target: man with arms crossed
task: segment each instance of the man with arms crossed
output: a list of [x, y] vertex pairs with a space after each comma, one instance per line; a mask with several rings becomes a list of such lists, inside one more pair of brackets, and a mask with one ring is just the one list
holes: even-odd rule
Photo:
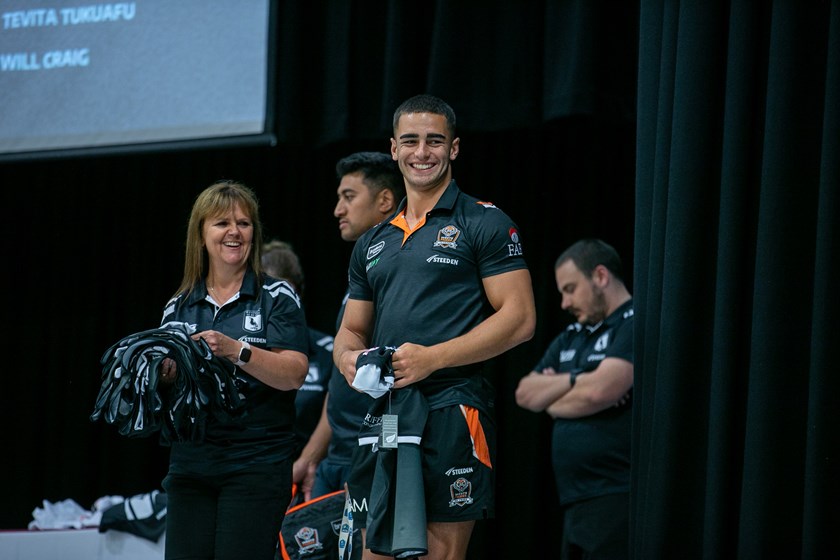
[[[429, 409], [420, 445], [429, 560], [461, 560], [465, 557], [475, 520], [494, 516], [494, 483], [495, 427], [492, 408], [493, 388], [482, 372], [482, 363], [532, 338], [535, 326], [535, 307], [530, 275], [523, 257], [518, 229], [509, 217], [493, 205], [463, 193], [453, 180], [451, 163], [459, 154], [460, 140], [455, 135], [455, 114], [447, 103], [431, 95], [419, 95], [407, 100], [395, 110], [390, 151], [404, 177], [407, 196], [394, 218], [368, 231], [356, 242], [350, 264], [350, 292], [341, 326], [335, 338], [334, 359], [338, 368], [352, 386], [360, 353], [371, 347], [398, 347], [390, 358], [395, 380], [387, 399], [403, 390], [419, 390]], [[350, 496], [368, 496], [373, 449], [360, 446], [349, 481]], [[366, 523], [385, 512], [371, 510], [366, 519], [354, 512], [355, 523]], [[382, 558], [365, 548], [364, 559]]]
[[554, 339], [533, 371], [521, 379], [516, 391], [516, 404], [535, 412], [546, 411], [554, 420], [552, 443], [552, 461], [560, 503], [563, 510], [563, 530], [562, 559], [620, 560], [629, 557], [629, 498], [631, 419], [630, 392], [633, 385], [633, 303], [622, 279], [621, 261], [613, 247], [598, 239], [582, 239], [564, 251], [555, 263], [555, 278], [562, 300], [562, 308], [578, 319]]

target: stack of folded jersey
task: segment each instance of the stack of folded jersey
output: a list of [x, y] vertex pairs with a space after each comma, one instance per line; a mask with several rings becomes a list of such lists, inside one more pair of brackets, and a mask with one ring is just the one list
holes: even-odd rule
[[[103, 379], [91, 418], [93, 422], [101, 418], [107, 423], [117, 426], [119, 433], [131, 437], [147, 436], [159, 430], [164, 441], [202, 441], [207, 417], [210, 412], [217, 415], [236, 415], [242, 410], [242, 399], [238, 389], [235, 366], [227, 360], [215, 358], [204, 339], [192, 340], [190, 326], [185, 323], [171, 322], [160, 327], [133, 334], [118, 341], [107, 350], [101, 359]], [[176, 361], [178, 374], [175, 383], [164, 391], [160, 390], [160, 368], [165, 357]]]

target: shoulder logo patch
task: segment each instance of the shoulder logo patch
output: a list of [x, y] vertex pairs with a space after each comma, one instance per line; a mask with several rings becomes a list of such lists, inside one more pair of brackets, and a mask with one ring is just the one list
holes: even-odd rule
[[508, 244], [508, 256], [519, 256], [523, 255], [522, 246], [520, 241], [520, 237], [517, 228], [511, 227], [508, 232], [508, 234], [512, 243]]

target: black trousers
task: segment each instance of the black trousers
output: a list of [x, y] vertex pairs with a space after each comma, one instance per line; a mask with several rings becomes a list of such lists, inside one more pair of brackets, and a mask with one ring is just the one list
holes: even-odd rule
[[563, 510], [563, 525], [562, 560], [625, 560], [629, 558], [629, 493], [619, 493], [594, 498], [571, 504]]
[[202, 477], [168, 474], [162, 483], [167, 495], [166, 535], [165, 554], [166, 560], [242, 560], [274, 560], [278, 542], [278, 536], [292, 493], [291, 470], [292, 460], [280, 463], [256, 465], [230, 473]]

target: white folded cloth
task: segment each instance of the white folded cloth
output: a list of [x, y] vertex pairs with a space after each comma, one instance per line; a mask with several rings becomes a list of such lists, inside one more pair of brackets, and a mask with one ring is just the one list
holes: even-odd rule
[[394, 383], [394, 374], [391, 365], [391, 358], [396, 348], [391, 346], [369, 348], [358, 356], [356, 364], [356, 374], [351, 385], [358, 390], [366, 393], [375, 399], [387, 393], [392, 387]]
[[86, 510], [72, 499], [67, 499], [54, 503], [43, 499], [43, 507], [37, 507], [32, 511], [33, 519], [28, 526], [28, 530], [61, 529], [77, 529], [95, 527], [99, 526], [103, 511], [125, 499], [121, 496], [104, 496], [95, 501], [92, 510]]

